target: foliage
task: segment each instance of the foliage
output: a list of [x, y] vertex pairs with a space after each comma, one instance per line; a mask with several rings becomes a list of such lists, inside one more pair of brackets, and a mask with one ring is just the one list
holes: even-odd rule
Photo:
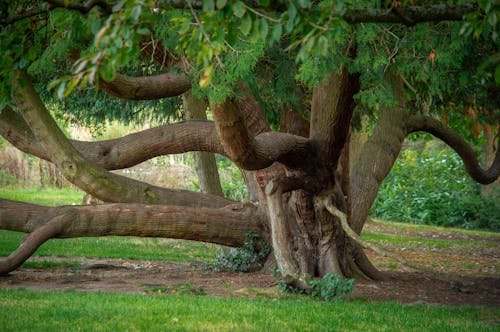
[[308, 295], [315, 299], [322, 300], [328, 302], [334, 302], [341, 301], [343, 297], [355, 290], [354, 289], [355, 279], [349, 279], [343, 280], [337, 274], [327, 273], [322, 279], [316, 280], [311, 280], [309, 283], [312, 289], [308, 291]]
[[247, 240], [241, 247], [232, 249], [224, 248], [221, 249], [220, 253], [215, 256], [215, 261], [212, 263], [205, 266], [204, 268], [208, 270], [214, 270], [248, 272], [262, 267], [271, 250], [270, 246], [262, 239], [258, 235], [251, 233], [247, 233]]
[[498, 192], [490, 197], [480, 197], [480, 186], [468, 176], [458, 155], [434, 141], [429, 141], [423, 150], [407, 149], [400, 155], [391, 172], [380, 187], [379, 194], [372, 210], [375, 216], [383, 219], [395, 221], [467, 228], [482, 228], [500, 231], [500, 202]]
[[220, 175], [221, 184], [224, 196], [228, 198], [233, 200], [240, 201], [248, 200], [248, 190], [245, 182], [243, 176], [242, 171], [235, 166], [229, 159], [220, 155], [216, 156], [218, 170]]
[[354, 291], [355, 279], [343, 279], [336, 274], [328, 273], [324, 275], [322, 279], [312, 280], [309, 281], [310, 289], [300, 289], [288, 284], [284, 281], [277, 267], [270, 270], [273, 276], [278, 282], [278, 289], [283, 292], [297, 294], [304, 294], [316, 300], [328, 302], [338, 302], [342, 301], [343, 297]]

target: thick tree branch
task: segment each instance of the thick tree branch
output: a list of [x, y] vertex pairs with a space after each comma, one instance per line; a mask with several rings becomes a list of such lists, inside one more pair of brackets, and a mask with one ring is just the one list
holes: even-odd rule
[[476, 181], [481, 184], [488, 184], [494, 182], [500, 175], [500, 149], [497, 149], [494, 161], [490, 167], [486, 170], [482, 169], [478, 161], [476, 153], [468, 143], [450, 128], [446, 126], [438, 120], [422, 115], [415, 115], [411, 120], [409, 126], [409, 133], [420, 131], [424, 131], [429, 133], [442, 140], [458, 153], [464, 163], [465, 168], [468, 174]]
[[302, 164], [307, 163], [307, 157], [311, 152], [308, 139], [301, 137], [283, 133], [269, 132], [265, 132], [255, 137], [248, 131], [236, 102], [228, 99], [223, 104], [212, 107], [216, 126], [223, 145], [224, 149], [231, 160], [239, 167], [248, 170], [256, 170], [265, 168], [273, 164], [273, 162], [278, 161], [292, 167], [298, 167]]
[[368, 217], [370, 209], [377, 196], [379, 187], [390, 171], [400, 153], [404, 139], [408, 135], [407, 128], [407, 124], [411, 116], [406, 107], [406, 95], [401, 77], [398, 75], [388, 71], [386, 75], [386, 80], [391, 86], [396, 102], [394, 106], [385, 106], [380, 109], [376, 126], [368, 140], [363, 145], [356, 161], [353, 165], [351, 169], [350, 185], [351, 189], [351, 216], [352, 227], [359, 235]]
[[65, 0], [44, 0], [48, 3], [54, 8], [64, 8], [78, 11], [84, 14], [88, 13], [91, 10], [95, 7], [99, 7], [103, 12], [107, 14], [111, 14], [113, 10], [114, 3], [111, 3], [105, 0], [90, 0], [83, 4], [73, 2]]
[[[131, 236], [172, 238], [185, 239], [222, 244], [232, 246], [242, 245], [247, 240], [247, 233], [251, 232], [265, 237], [261, 228], [263, 218], [254, 205], [247, 203], [238, 203], [219, 208], [195, 208], [180, 206], [129, 204], [118, 203], [97, 205], [45, 207], [34, 204], [24, 203], [0, 199], [0, 228], [24, 232], [32, 232], [47, 224], [52, 218], [70, 213], [73, 215], [69, 224], [58, 233], [57, 238], [65, 238], [99, 236]], [[43, 211], [43, 214], [33, 214], [34, 211]]]
[[132, 202], [154, 204], [164, 204], [185, 206], [212, 207], [219, 207], [227, 205], [232, 201], [217, 196], [186, 191], [161, 188], [108, 172], [104, 169], [87, 161], [70, 143], [58, 127], [43, 104], [33, 87], [27, 74], [19, 70], [15, 75], [15, 102], [23, 114], [23, 116], [41, 145], [50, 155], [51, 159], [63, 173], [68, 180], [99, 199], [110, 202]]
[[73, 3], [68, 1], [62, 0], [45, 0], [46, 4], [43, 4], [37, 7], [31, 8], [21, 12], [15, 14], [3, 19], [0, 19], [0, 26], [4, 26], [12, 24], [23, 19], [35, 16], [40, 14], [47, 13], [57, 8], [64, 8], [81, 12], [82, 14], [86, 14], [95, 7], [99, 7], [105, 14], [111, 14], [113, 5], [112, 3], [109, 3], [104, 0], [88, 0], [85, 4]]
[[341, 151], [348, 137], [349, 125], [354, 109], [354, 101], [353, 97], [359, 90], [359, 74], [349, 74], [347, 68], [343, 67], [339, 73], [335, 72], [326, 77], [319, 87], [314, 88], [313, 93], [311, 116], [310, 138], [315, 150], [317, 157], [323, 166], [331, 170], [335, 170], [340, 156]]
[[[165, 125], [149, 129], [114, 139], [95, 142], [89, 142], [70, 140], [71, 144], [88, 160], [108, 170], [113, 170], [131, 167], [142, 162], [161, 155], [175, 154], [193, 151], [202, 151], [225, 154], [212, 121], [190, 121], [180, 123]], [[0, 135], [20, 150], [48, 161], [53, 161], [47, 150], [42, 147], [25, 121], [21, 116], [9, 108], [5, 108], [0, 114]]]
[[191, 88], [191, 84], [184, 75], [170, 72], [153, 76], [133, 77], [122, 75], [117, 73], [115, 78], [112, 82], [99, 81], [99, 88], [114, 96], [125, 99], [132, 100], [153, 100], [177, 96], [182, 94]]
[[[474, 12], [477, 8], [476, 3], [464, 4], [443, 4], [424, 6], [412, 6], [400, 8], [380, 9], [371, 8], [357, 9], [347, 9], [344, 13], [334, 12], [331, 14], [340, 16], [347, 22], [351, 24], [366, 23], [397, 23], [410, 26], [422, 22], [449, 21], [458, 21], [463, 19], [464, 15]], [[58, 8], [65, 8], [71, 10], [75, 10], [85, 14], [95, 7], [100, 7], [103, 12], [107, 14], [111, 14], [114, 3], [101, 0], [91, 0], [84, 4], [74, 3], [62, 0], [45, 0], [50, 5], [43, 7], [43, 6], [17, 14], [0, 21], [0, 25], [4, 25], [11, 24], [24, 18], [34, 16]], [[189, 1], [189, 6], [187, 0], [161, 0], [156, 3], [160, 7], [169, 7], [173, 8], [186, 9], [190, 6], [195, 9], [202, 9], [202, 1]], [[284, 12], [287, 7], [280, 3], [271, 4], [268, 9], [278, 12]], [[250, 6], [259, 9], [260, 5], [254, 1], [244, 1]]]
[[352, 24], [361, 23], [398, 23], [410, 26], [422, 22], [447, 21], [461, 21], [465, 15], [474, 11], [477, 9], [477, 4], [471, 4], [458, 5], [452, 4], [437, 4], [426, 6], [412, 6], [400, 8], [382, 9], [352, 9], [348, 10], [344, 13], [343, 17], [347, 22]]
[[30, 257], [41, 245], [51, 238], [57, 236], [63, 229], [74, 217], [71, 213], [66, 213], [49, 220], [46, 224], [40, 227], [28, 235], [22, 242], [18, 249], [11, 253], [8, 257], [0, 258], [0, 275], [6, 274], [14, 270]]
[[247, 236], [249, 232], [267, 238], [261, 227], [263, 222], [262, 217], [255, 206], [251, 204], [233, 204], [223, 208], [193, 208], [156, 205], [126, 204], [106, 204], [94, 206], [63, 206], [52, 208], [0, 199], [0, 229], [7, 229], [31, 233], [23, 242], [20, 248], [8, 257], [0, 260], [0, 274], [11, 271], [21, 264], [35, 251], [37, 247], [50, 238], [67, 238], [97, 236], [128, 236], [155, 237], [184, 239], [221, 244], [231, 246], [241, 246], [248, 240]]
[[[332, 15], [339, 15], [346, 21], [351, 24], [364, 23], [398, 23], [406, 25], [412, 25], [423, 22], [442, 21], [455, 21], [462, 20], [463, 16], [476, 10], [478, 6], [474, 3], [466, 4], [450, 4], [445, 3], [436, 5], [420, 6], [412, 6], [400, 8], [380, 9], [369, 8], [357, 9], [347, 9], [344, 13], [333, 12]], [[188, 8], [188, 1], [184, 0], [160, 0], [159, 6], [168, 6], [176, 8]], [[267, 9], [279, 12], [285, 11], [288, 8], [282, 4], [274, 1]], [[191, 1], [191, 7], [199, 9], [202, 7], [202, 1]], [[255, 8], [261, 7], [256, 1], [245, 1], [245, 3]]]

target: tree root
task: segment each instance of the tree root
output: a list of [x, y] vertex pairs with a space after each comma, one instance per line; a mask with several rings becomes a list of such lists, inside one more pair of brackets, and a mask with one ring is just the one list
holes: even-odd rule
[[410, 262], [406, 260], [398, 255], [388, 251], [368, 241], [361, 238], [348, 224], [346, 214], [341, 211], [334, 206], [331, 202], [329, 198], [325, 198], [323, 202], [327, 210], [333, 215], [339, 218], [341, 226], [345, 233], [354, 241], [361, 246], [366, 249], [370, 249], [382, 256], [391, 258], [408, 267], [413, 269], [430, 273], [435, 274], [437, 273], [427, 268]]

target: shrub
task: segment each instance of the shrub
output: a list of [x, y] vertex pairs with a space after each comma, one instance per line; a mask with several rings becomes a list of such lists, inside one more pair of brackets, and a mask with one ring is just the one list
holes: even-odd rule
[[248, 240], [241, 246], [243, 247], [231, 249], [225, 248], [217, 255], [213, 263], [204, 267], [208, 270], [221, 270], [232, 271], [247, 272], [261, 268], [271, 250], [268, 244], [265, 242], [255, 234], [250, 233], [246, 235]]
[[284, 282], [279, 273], [279, 269], [275, 268], [270, 271], [278, 282], [278, 289], [283, 292], [299, 294], [304, 294], [314, 299], [329, 302], [340, 302], [348, 294], [355, 290], [354, 289], [355, 279], [343, 279], [336, 274], [328, 273], [321, 279], [308, 281], [311, 288], [307, 290], [294, 288], [294, 287]]
[[322, 279], [309, 281], [309, 285], [313, 288], [307, 292], [309, 296], [316, 299], [325, 301], [330, 302], [337, 302], [342, 300], [344, 296], [345, 296], [354, 290], [355, 279], [348, 279], [342, 280], [339, 276], [335, 274], [327, 273]]
[[387, 220], [423, 224], [458, 227], [470, 229], [475, 228], [483, 228], [498, 231], [500, 230], [500, 194], [494, 194], [490, 197], [480, 197], [480, 186], [465, 172], [463, 164], [459, 156], [451, 150], [437, 141], [429, 141], [422, 151], [411, 149], [405, 150], [399, 157], [390, 173], [380, 188], [378, 196], [372, 209], [372, 214], [379, 218]]

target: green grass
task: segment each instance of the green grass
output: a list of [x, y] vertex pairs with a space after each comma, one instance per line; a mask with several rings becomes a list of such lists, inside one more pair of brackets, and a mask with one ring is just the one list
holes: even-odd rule
[[418, 238], [385, 234], [379, 233], [375, 233], [364, 231], [362, 233], [362, 237], [367, 240], [377, 242], [387, 242], [391, 244], [423, 244], [434, 247], [442, 249], [449, 248], [455, 246], [461, 246], [492, 247], [497, 247], [498, 243], [494, 241], [482, 241], [447, 239], [434, 239]]
[[0, 289], [0, 326], [3, 331], [125, 331], [235, 331], [426, 331], [497, 331], [496, 320], [500, 314], [500, 309], [480, 307], [448, 307], [417, 305], [408, 306], [390, 302], [382, 303], [373, 303], [358, 301], [335, 304], [305, 300], [268, 300], [228, 299], [188, 295], [166, 295], [160, 296], [105, 293], [49, 292], [37, 292], [22, 290], [10, 290]]
[[37, 188], [18, 188], [12, 189], [0, 188], [0, 198], [26, 202], [49, 206], [63, 205], [80, 204], [82, 203], [83, 193], [81, 190], [73, 189]]
[[82, 266], [82, 264], [76, 261], [65, 260], [61, 261], [45, 260], [39, 260], [35, 261], [26, 261], [21, 267], [34, 269], [55, 268], [77, 268]]
[[[212, 261], [219, 250], [219, 246], [198, 242], [156, 238], [118, 237], [113, 237], [108, 237], [63, 239], [52, 239], [43, 244], [36, 252], [34, 256], [52, 256], [75, 257], [98, 258], [136, 259], [141, 260], [160, 260], [176, 262]], [[0, 256], [7, 256], [18, 247], [22, 238], [26, 234], [12, 231], [0, 230]]]
[[445, 234], [447, 233], [452, 234], [458, 234], [477, 237], [484, 237], [491, 238], [500, 239], [500, 232], [477, 230], [467, 230], [459, 228], [446, 227], [427, 225], [420, 225], [400, 222], [388, 221], [383, 221], [378, 219], [373, 223], [379, 223], [387, 225], [395, 229], [399, 229], [403, 231], [408, 230], [414, 232], [437, 232]]

